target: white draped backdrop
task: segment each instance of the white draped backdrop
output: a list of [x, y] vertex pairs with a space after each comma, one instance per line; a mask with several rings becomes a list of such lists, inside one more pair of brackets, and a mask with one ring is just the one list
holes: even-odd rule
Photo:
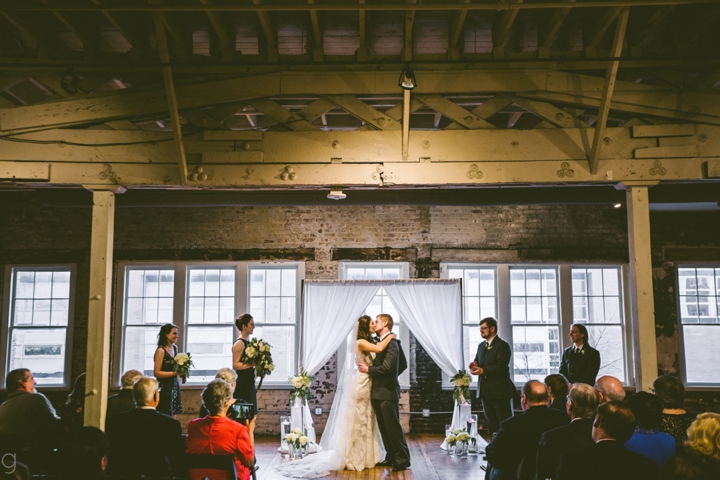
[[[343, 281], [304, 281], [300, 357], [299, 365], [312, 376], [327, 362], [343, 343], [381, 286], [407, 326], [436, 364], [450, 377], [464, 367], [462, 329], [461, 287], [459, 279], [423, 279], [419, 280]], [[309, 407], [304, 405], [302, 412], [297, 404], [292, 410], [293, 425], [303, 425], [311, 438], [315, 442], [314, 425]], [[459, 422], [459, 408], [454, 408], [453, 425]]]

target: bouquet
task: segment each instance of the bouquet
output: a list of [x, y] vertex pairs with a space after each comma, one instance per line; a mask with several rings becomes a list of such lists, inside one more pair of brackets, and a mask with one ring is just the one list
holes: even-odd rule
[[459, 405], [467, 403], [467, 397], [468, 389], [472, 379], [469, 373], [465, 370], [459, 370], [450, 380], [454, 386], [453, 391], [453, 398], [456, 402]]
[[469, 442], [476, 443], [476, 439], [469, 434], [465, 429], [456, 429], [447, 436], [445, 440], [450, 447], [454, 447], [457, 443], [466, 444]]
[[189, 376], [189, 370], [193, 365], [192, 358], [190, 353], [178, 353], [174, 358], [174, 371], [179, 374], [182, 380], [183, 385]]
[[263, 340], [261, 339], [253, 338], [246, 347], [241, 357], [240, 362], [247, 364], [254, 363], [257, 375], [261, 377], [258, 387], [258, 391], [262, 387], [262, 383], [265, 376], [271, 374], [274, 369], [274, 364], [272, 359], [271, 348], [273, 347]]
[[290, 401], [292, 405], [296, 398], [301, 398], [304, 406], [306, 404], [308, 399], [312, 398], [312, 394], [309, 387], [316, 377], [310, 375], [305, 371], [301, 369], [299, 376], [289, 377], [289, 381], [294, 387], [290, 395]]

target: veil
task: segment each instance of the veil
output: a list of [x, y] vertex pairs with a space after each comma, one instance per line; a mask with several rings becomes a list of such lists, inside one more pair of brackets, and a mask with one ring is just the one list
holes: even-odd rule
[[345, 361], [341, 367], [338, 363], [336, 393], [332, 405], [326, 426], [322, 435], [320, 443], [322, 451], [308, 456], [301, 460], [283, 464], [275, 470], [282, 475], [300, 478], [315, 478], [329, 475], [331, 471], [336, 471], [344, 469], [346, 462], [346, 453], [350, 445], [350, 432], [347, 427], [347, 419], [351, 417], [357, 401], [354, 388], [354, 379], [356, 371], [355, 360], [357, 349], [358, 322], [356, 322], [353, 331], [353, 342], [346, 342]]

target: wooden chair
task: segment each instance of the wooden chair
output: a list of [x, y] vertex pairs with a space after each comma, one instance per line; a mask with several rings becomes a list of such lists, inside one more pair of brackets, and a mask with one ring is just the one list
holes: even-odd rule
[[186, 465], [190, 473], [190, 479], [196, 479], [201, 478], [193, 474], [193, 470], [204, 470], [209, 469], [214, 470], [218, 470], [226, 472], [228, 480], [236, 480], [238, 474], [233, 455], [193, 454], [191, 455], [185, 455], [185, 459]]

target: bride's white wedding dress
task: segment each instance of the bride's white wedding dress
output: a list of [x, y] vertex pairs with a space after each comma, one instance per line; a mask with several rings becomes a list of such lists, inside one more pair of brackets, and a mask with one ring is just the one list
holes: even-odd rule
[[315, 478], [329, 475], [330, 472], [344, 469], [359, 471], [373, 467], [382, 460], [385, 452], [381, 444], [378, 425], [371, 403], [371, 393], [372, 381], [369, 375], [356, 371], [352, 360], [372, 365], [375, 354], [360, 352], [356, 341], [354, 347], [354, 355], [348, 355], [346, 364], [338, 374], [338, 387], [329, 418], [320, 443], [323, 450], [298, 461], [284, 463], [275, 470], [281, 475], [299, 478]]

